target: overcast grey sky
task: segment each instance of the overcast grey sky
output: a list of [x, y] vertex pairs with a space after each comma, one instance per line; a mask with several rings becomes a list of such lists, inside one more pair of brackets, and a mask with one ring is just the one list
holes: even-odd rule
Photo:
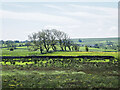
[[2, 7], [0, 10], [0, 20], [2, 20], [2, 31], [0, 31], [1, 34], [2, 32], [2, 39], [5, 40], [26, 40], [28, 39], [28, 35], [34, 32], [41, 31], [39, 30], [46, 29], [55, 29], [60, 30], [65, 32], [72, 38], [96, 38], [113, 37], [117, 37], [118, 35], [118, 3], [116, 2], [2, 2]]

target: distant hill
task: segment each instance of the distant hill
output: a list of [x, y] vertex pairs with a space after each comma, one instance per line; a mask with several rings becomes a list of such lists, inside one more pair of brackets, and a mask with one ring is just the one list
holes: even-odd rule
[[[80, 44], [81, 43], [87, 43], [85, 44], [90, 43], [88, 44], [92, 43], [90, 44], [99, 43], [103, 42], [101, 43], [106, 42], [113, 42], [118, 43], [118, 38], [77, 38], [75, 39], [70, 39], [73, 41]], [[80, 39], [81, 42], [79, 42]]]
[[85, 46], [86, 45], [92, 47], [106, 48], [113, 49], [117, 49], [118, 45], [118, 38], [77, 38], [75, 39], [71, 39], [74, 43], [79, 44], [81, 46]]

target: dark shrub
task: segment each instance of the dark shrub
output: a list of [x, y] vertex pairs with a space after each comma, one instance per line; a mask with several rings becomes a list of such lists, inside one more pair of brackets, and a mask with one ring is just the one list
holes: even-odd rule
[[89, 47], [85, 46], [86, 52], [88, 52], [88, 48]]
[[15, 49], [11, 48], [10, 47], [10, 51], [13, 51]]

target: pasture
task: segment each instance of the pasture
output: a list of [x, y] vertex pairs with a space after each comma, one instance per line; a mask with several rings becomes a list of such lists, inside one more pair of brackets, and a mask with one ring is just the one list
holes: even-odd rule
[[[65, 62], [65, 59], [61, 59], [59, 60], [57, 59], [53, 60], [49, 59], [45, 59], [40, 61], [35, 64], [34, 59], [31, 59], [34, 61], [30, 61], [26, 59], [19, 59], [22, 61], [18, 62], [15, 62], [15, 64], [13, 64], [9, 61], [6, 62], [6, 63], [3, 61], [1, 62], [2, 66], [2, 85], [3, 89], [8, 88], [119, 88], [118, 77], [120, 75], [118, 67], [119, 57], [118, 57], [119, 52], [101, 52], [105, 50], [101, 49], [95, 48], [88, 48], [92, 51], [86, 52], [85, 53], [84, 47], [80, 47], [80, 51], [72, 51], [70, 52], [66, 51], [61, 51], [51, 52], [44, 54], [40, 54], [40, 51], [28, 51], [27, 47], [23, 46], [24, 47], [17, 47], [14, 51], [10, 51], [6, 49], [8, 48], [2, 48], [2, 55], [0, 56], [111, 56], [115, 57], [115, 61], [117, 61], [117, 63], [112, 62], [110, 64], [108, 59], [104, 60], [99, 60], [85, 61], [84, 63], [84, 59], [81, 59], [81, 61], [78, 61], [78, 59], [72, 59], [73, 62], [71, 63]], [[108, 50], [111, 51], [113, 50]], [[26, 62], [24, 61], [27, 60]]]
[[80, 47], [80, 51], [72, 51], [71, 52], [69, 51], [64, 52], [66, 51], [60, 51], [58, 48], [58, 51], [54, 52], [52, 52], [52, 49], [50, 53], [47, 53], [43, 52], [46, 54], [40, 54], [40, 53], [39, 49], [38, 51], [28, 51], [27, 47], [25, 46], [21, 47], [16, 47], [18, 48], [13, 51], [11, 51], [6, 48], [2, 48], [0, 51], [2, 52], [1, 56], [29, 56], [33, 55], [40, 56], [45, 56], [43, 55], [48, 56], [53, 56], [51, 55], [56, 56], [80, 56], [85, 55], [92, 56], [96, 55], [103, 56], [115, 56], [117, 59], [118, 55], [119, 52], [114, 51], [116, 50], [111, 49], [107, 49], [106, 51], [109, 51], [107, 52], [102, 52], [105, 51], [105, 49], [97, 48], [89, 48], [90, 51], [88, 52], [85, 51], [85, 47]]

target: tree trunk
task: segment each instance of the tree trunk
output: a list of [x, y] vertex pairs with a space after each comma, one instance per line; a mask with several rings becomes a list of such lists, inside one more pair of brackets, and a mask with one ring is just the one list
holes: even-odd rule
[[63, 47], [61, 46], [60, 46], [62, 51], [64, 51]]
[[61, 50], [64, 51], [62, 44], [62, 40], [59, 40]]
[[53, 51], [56, 51], [56, 48], [53, 44], [52, 47]]
[[46, 51], [49, 52], [49, 48], [47, 48]]
[[68, 45], [69, 51], [71, 51], [70, 45], [69, 47]]
[[41, 46], [40, 49], [41, 55], [43, 50]]
[[65, 50], [66, 52], [66, 46], [64, 46]]

